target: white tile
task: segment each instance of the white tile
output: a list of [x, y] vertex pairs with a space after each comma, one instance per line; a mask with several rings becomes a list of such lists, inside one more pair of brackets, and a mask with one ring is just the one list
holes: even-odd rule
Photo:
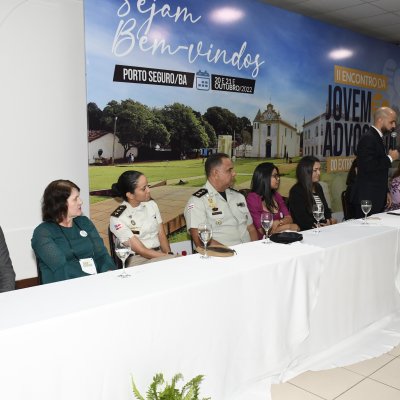
[[283, 383], [281, 384], [276, 384], [272, 385], [271, 389], [272, 395], [272, 400], [321, 400], [321, 398], [289, 383]]
[[334, 400], [400, 400], [400, 391], [380, 383], [367, 378], [357, 385], [350, 389], [346, 392], [340, 396]]
[[[385, 384], [393, 387], [400, 390], [400, 358], [395, 358], [382, 368], [370, 376], [370, 378], [376, 380]], [[399, 400], [400, 398], [400, 391], [399, 393]]]
[[332, 400], [365, 378], [362, 376], [351, 371], [341, 368], [337, 368], [328, 370], [313, 372], [310, 371], [302, 374], [296, 377], [289, 382], [305, 390], [328, 400]]
[[351, 371], [366, 377], [370, 375], [376, 371], [381, 368], [392, 360], [393, 360], [394, 356], [389, 354], [384, 354], [384, 355], [357, 363], [352, 365], [346, 366], [344, 368]]
[[394, 348], [386, 354], [392, 355], [396, 357], [400, 356], [400, 345], [398, 345], [398, 346]]

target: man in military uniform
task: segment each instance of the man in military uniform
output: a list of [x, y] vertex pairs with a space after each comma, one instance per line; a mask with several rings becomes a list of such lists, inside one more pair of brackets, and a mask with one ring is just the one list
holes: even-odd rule
[[259, 239], [246, 203], [244, 196], [237, 191], [231, 188], [233, 184], [236, 174], [234, 170], [232, 161], [227, 154], [221, 153], [217, 153], [208, 157], [205, 163], [205, 172], [207, 177], [207, 181], [205, 185], [191, 196], [185, 208], [184, 213], [188, 230], [196, 246], [201, 246], [201, 242], [198, 236], [198, 226], [202, 223], [207, 223], [211, 225], [213, 232], [212, 240], [210, 244], [222, 244], [228, 246], [251, 241]]

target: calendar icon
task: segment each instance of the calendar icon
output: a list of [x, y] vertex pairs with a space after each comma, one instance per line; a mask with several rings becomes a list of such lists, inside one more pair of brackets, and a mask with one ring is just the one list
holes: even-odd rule
[[210, 74], [206, 71], [202, 72], [200, 69], [196, 74], [196, 88], [199, 90], [206, 90], [206, 91], [210, 90]]

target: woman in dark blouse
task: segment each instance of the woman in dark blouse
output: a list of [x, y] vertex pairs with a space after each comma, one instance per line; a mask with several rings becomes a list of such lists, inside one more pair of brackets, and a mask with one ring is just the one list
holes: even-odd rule
[[45, 190], [42, 203], [42, 214], [43, 222], [35, 229], [32, 239], [32, 247], [36, 255], [41, 274], [42, 283], [47, 283], [80, 277], [115, 269], [115, 265], [93, 223], [86, 217], [82, 215], [82, 204], [79, 187], [69, 180], [58, 180], [50, 183]]
[[321, 165], [319, 159], [313, 156], [305, 156], [299, 162], [296, 169], [296, 174], [297, 182], [291, 189], [289, 193], [289, 206], [292, 217], [295, 223], [299, 226], [301, 230], [305, 230], [312, 229], [316, 222], [313, 216], [312, 209], [313, 204], [322, 203], [324, 207], [324, 218], [321, 222], [321, 226], [335, 224], [338, 222], [332, 217], [332, 213], [328, 205], [323, 190], [319, 182], [321, 171]]

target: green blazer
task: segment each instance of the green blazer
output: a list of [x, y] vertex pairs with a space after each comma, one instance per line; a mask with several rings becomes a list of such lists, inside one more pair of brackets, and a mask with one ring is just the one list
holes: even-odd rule
[[42, 222], [34, 231], [33, 236], [31, 241], [32, 247], [35, 253], [42, 277], [42, 283], [48, 283], [80, 277], [89, 275], [82, 271], [79, 261], [79, 259], [93, 257], [98, 274], [99, 273], [115, 269], [115, 265], [106, 248], [93, 223], [86, 216], [81, 216], [74, 218], [72, 227], [68, 228], [64, 227], [52, 222]]

